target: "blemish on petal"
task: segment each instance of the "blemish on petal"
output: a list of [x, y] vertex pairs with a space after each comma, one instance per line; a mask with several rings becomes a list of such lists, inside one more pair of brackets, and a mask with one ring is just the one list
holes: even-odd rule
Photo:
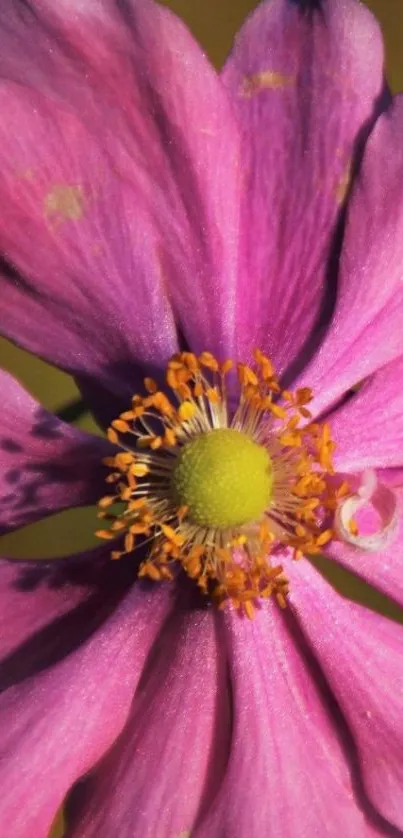
[[96, 256], [102, 256], [104, 252], [105, 249], [103, 244], [99, 242], [95, 242], [91, 247], [91, 252]]
[[207, 136], [213, 137], [217, 136], [217, 132], [213, 129], [209, 127], [205, 127], [201, 126], [198, 130], [200, 131], [198, 132]]
[[44, 202], [45, 215], [56, 227], [66, 221], [78, 221], [83, 217], [85, 209], [85, 197], [82, 185], [55, 184], [45, 197]]
[[33, 169], [28, 167], [17, 171], [16, 175], [18, 179], [23, 180], [33, 181], [34, 177], [34, 171]]
[[335, 188], [335, 197], [338, 204], [342, 204], [345, 200], [347, 196], [350, 187], [352, 174], [352, 167], [350, 161], [342, 173], [342, 174]]
[[268, 70], [264, 70], [256, 74], [245, 76], [240, 87], [239, 96], [246, 98], [250, 98], [254, 95], [260, 92], [268, 89], [273, 90], [282, 89], [288, 87], [293, 86], [295, 82], [295, 76], [287, 75], [277, 71]]

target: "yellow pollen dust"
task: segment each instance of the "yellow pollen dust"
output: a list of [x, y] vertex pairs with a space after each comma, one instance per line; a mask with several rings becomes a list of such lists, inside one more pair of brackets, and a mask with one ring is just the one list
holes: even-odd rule
[[83, 187], [79, 185], [56, 184], [45, 197], [45, 212], [47, 216], [53, 220], [56, 225], [68, 220], [73, 221], [77, 221], [81, 219], [84, 213], [84, 194]]
[[277, 90], [295, 85], [295, 77], [277, 71], [269, 70], [264, 70], [255, 74], [246, 76], [243, 80], [240, 91], [240, 95], [245, 98], [249, 98], [264, 90]]
[[[341, 489], [335, 488], [331, 458], [334, 447], [327, 424], [313, 423], [307, 406], [313, 397], [308, 387], [292, 392], [281, 389], [270, 360], [256, 349], [253, 366], [229, 361], [221, 363], [210, 353], [179, 353], [169, 362], [166, 374], [166, 393], [150, 378], [144, 379], [145, 395], [134, 395], [131, 406], [114, 421], [108, 431], [109, 440], [120, 447], [120, 452], [104, 461], [111, 470], [106, 479], [111, 490], [98, 502], [98, 516], [109, 524], [96, 535], [114, 542], [111, 557], [118, 560], [143, 543], [148, 552], [139, 569], [139, 575], [157, 581], [173, 579], [180, 568], [221, 607], [230, 602], [251, 618], [260, 599], [274, 595], [281, 607], [285, 607], [289, 584], [278, 558], [286, 547], [291, 549], [295, 559], [319, 552], [333, 536], [331, 522]], [[229, 396], [238, 398], [235, 412], [229, 410]]]

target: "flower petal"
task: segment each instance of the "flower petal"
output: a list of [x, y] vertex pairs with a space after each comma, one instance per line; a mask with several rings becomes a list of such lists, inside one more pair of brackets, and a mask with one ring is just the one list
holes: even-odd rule
[[401, 804], [403, 789], [403, 719], [401, 711], [403, 695], [403, 627], [338, 595], [304, 559], [288, 568], [291, 582], [290, 604], [336, 698], [357, 745], [360, 768], [366, 792], [374, 805], [385, 819], [399, 828], [403, 828], [403, 813]]
[[133, 570], [123, 563], [113, 563], [110, 559], [110, 545], [102, 544], [99, 548], [60, 559], [29, 561], [0, 559], [0, 691], [50, 666], [72, 651], [108, 617], [133, 582]]
[[403, 563], [402, 559], [403, 547], [403, 489], [394, 489], [396, 493], [399, 513], [397, 530], [391, 542], [387, 544], [385, 548], [375, 553], [366, 551], [337, 540], [331, 540], [324, 550], [326, 556], [336, 561], [344, 567], [359, 576], [403, 606]]
[[305, 370], [297, 385], [309, 382], [315, 393], [315, 398], [310, 407], [316, 415], [333, 404], [348, 390], [394, 359], [403, 355], [403, 332], [401, 325], [403, 306], [403, 291], [401, 287], [403, 252], [403, 148], [400, 140], [403, 129], [403, 97], [396, 97], [393, 105], [378, 121], [366, 146], [362, 167], [355, 181], [349, 205], [345, 237], [341, 259], [337, 301], [332, 321], [326, 336], [316, 356]]
[[195, 834], [204, 838], [214, 835], [242, 838], [318, 836], [332, 838], [341, 834], [353, 838], [379, 834], [373, 824], [363, 815], [349, 764], [349, 755], [337, 729], [337, 720], [332, 714], [329, 699], [301, 644], [301, 637], [292, 622], [271, 602], [261, 608], [252, 623], [231, 612], [226, 619], [226, 633], [230, 649], [230, 670], [234, 700], [234, 729], [229, 762], [221, 789], [209, 815]]
[[3, 733], [2, 742], [0, 820], [4, 834], [22, 838], [47, 835], [56, 812], [72, 784], [98, 761], [118, 736], [127, 719], [135, 689], [151, 646], [166, 617], [171, 599], [167, 588], [153, 587], [151, 592], [146, 593], [136, 585], [112, 616], [77, 650], [47, 671], [7, 690], [0, 699], [0, 720]]
[[386, 468], [403, 466], [403, 355], [384, 367], [362, 384], [358, 392], [343, 405], [332, 413], [329, 419], [332, 430], [332, 438], [336, 444], [336, 448], [333, 459], [336, 470], [351, 472], [372, 468]]
[[113, 172], [109, 160], [75, 116], [56, 109], [34, 92], [10, 86], [0, 88], [0, 105], [3, 119], [0, 123], [2, 177], [0, 181], [0, 196], [4, 206], [3, 223], [0, 227], [0, 248], [24, 279], [10, 270], [0, 278], [3, 311], [2, 330], [7, 337], [76, 375], [80, 373], [98, 378], [113, 392], [130, 396], [132, 389], [130, 376], [136, 374], [131, 365], [137, 360], [152, 363], [165, 358], [176, 349], [176, 334], [171, 310], [163, 289], [155, 235], [139, 204], [136, 213], [127, 189]]
[[228, 752], [226, 739], [229, 732], [228, 710], [225, 706], [225, 651], [218, 647], [214, 616], [211, 611], [175, 615], [170, 625], [166, 626], [147, 677], [135, 700], [132, 715], [119, 741], [92, 776], [73, 795], [72, 814], [69, 818], [70, 835], [82, 838], [108, 837], [115, 834], [122, 838], [154, 838], [158, 835], [172, 837], [191, 833], [200, 811], [207, 808], [218, 785]]
[[42, 408], [20, 385], [12, 376], [0, 370], [0, 383], [2, 402], [0, 418], [0, 532], [7, 531], [68, 507], [92, 504], [105, 492], [104, 483], [106, 472], [101, 460], [114, 450], [106, 441], [85, 433], [62, 422]]
[[[0, 235], [0, 246], [25, 280], [4, 276], [1, 284], [6, 334], [25, 346], [74, 373], [99, 377], [115, 392], [129, 392], [134, 363], [160, 368], [177, 347], [173, 312], [192, 348], [208, 347], [223, 354], [231, 350], [235, 334], [234, 310], [239, 203], [238, 140], [230, 106], [219, 79], [183, 25], [169, 12], [148, 0], [125, 5], [115, 2], [82, 3], [77, 0], [57, 3], [33, 0], [21, 15], [11, 3], [1, 10], [5, 44], [0, 59], [0, 73], [11, 79], [1, 90], [1, 113], [8, 115], [0, 125], [2, 178], [0, 188], [4, 222]], [[49, 32], [55, 37], [50, 56]]]
[[241, 275], [242, 289], [238, 297], [239, 358], [247, 357], [255, 345], [264, 348], [281, 372], [305, 345], [322, 307], [328, 261], [333, 251], [335, 230], [348, 189], [350, 176], [358, 149], [379, 104], [378, 99], [383, 87], [383, 49], [379, 28], [368, 10], [354, 0], [325, 1], [308, 12], [304, 5], [290, 0], [271, 0], [260, 5], [247, 21], [237, 38], [234, 50], [224, 70], [224, 81], [231, 90], [244, 136], [243, 163], [245, 174], [242, 209]]

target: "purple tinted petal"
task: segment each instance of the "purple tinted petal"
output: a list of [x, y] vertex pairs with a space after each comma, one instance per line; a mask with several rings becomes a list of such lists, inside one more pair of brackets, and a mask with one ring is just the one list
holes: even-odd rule
[[132, 586], [135, 573], [132, 560], [117, 563], [110, 560], [110, 544], [60, 559], [32, 561], [0, 559], [0, 691], [48, 668], [68, 655], [98, 628], [117, 606], [128, 588]]
[[340, 597], [305, 560], [293, 563], [288, 569], [291, 581], [290, 604], [336, 698], [356, 742], [362, 777], [367, 794], [380, 813], [391, 823], [402, 829], [403, 815], [401, 803], [403, 791], [403, 718], [401, 710], [403, 691], [403, 627], [369, 610]]
[[114, 450], [106, 441], [87, 434], [62, 422], [42, 408], [20, 385], [12, 376], [0, 370], [0, 383], [2, 398], [0, 421], [0, 532], [12, 529], [68, 507], [91, 504], [104, 494], [106, 470], [101, 460]]
[[132, 716], [125, 728], [118, 743], [95, 772], [73, 798], [74, 813], [69, 819], [70, 835], [85, 838], [118, 836], [122, 838], [150, 838], [191, 834], [198, 816], [209, 804], [217, 788], [228, 753], [227, 742], [229, 719], [225, 703], [225, 649], [218, 646], [212, 610], [185, 615], [177, 614], [165, 628], [149, 670], [135, 699]]
[[[56, 620], [63, 617], [88, 600], [101, 584], [103, 574], [99, 572], [103, 567], [110, 548], [103, 545], [98, 549], [57, 561], [23, 561], [0, 559], [0, 656], [2, 660], [16, 650], [20, 645]], [[93, 575], [97, 569], [99, 574]], [[87, 571], [91, 571], [90, 578]]]
[[[3, 15], [3, 73], [19, 85], [8, 83], [2, 94], [2, 112], [9, 115], [3, 126], [0, 193], [8, 220], [0, 238], [5, 254], [24, 276], [23, 283], [10, 276], [3, 279], [8, 334], [29, 348], [76, 373], [101, 377], [113, 392], [131, 392], [132, 361], [158, 369], [177, 348], [171, 305], [183, 332], [194, 348], [208, 347], [223, 354], [233, 349], [239, 201], [238, 142], [228, 99], [217, 76], [182, 24], [168, 11], [151, 2], [82, 4], [76, 1], [67, 3], [33, 2], [36, 40], [28, 12], [17, 16], [13, 4]], [[49, 56], [49, 32], [54, 34], [55, 60]], [[37, 244], [33, 254], [29, 245], [34, 237]], [[10, 136], [18, 136], [18, 143], [11, 144]], [[55, 76], [49, 73], [55, 61]]]
[[0, 717], [2, 740], [0, 820], [4, 835], [12, 835], [16, 838], [29, 838], [33, 835], [46, 836], [56, 812], [72, 784], [98, 761], [118, 736], [127, 719], [134, 692], [151, 647], [169, 610], [171, 599], [168, 589], [155, 586], [149, 594], [136, 585], [111, 617], [79, 648], [50, 669], [7, 690], [0, 699]]
[[331, 405], [349, 389], [403, 353], [403, 331], [401, 327], [403, 306], [403, 292], [401, 286], [403, 254], [403, 205], [402, 194], [403, 172], [403, 150], [401, 142], [403, 127], [403, 98], [397, 96], [388, 113], [380, 117], [367, 144], [361, 170], [355, 182], [348, 210], [347, 224], [341, 260], [337, 302], [332, 322], [317, 355], [305, 371], [298, 384], [307, 383], [314, 389], [315, 397], [312, 407], [315, 414]]
[[279, 371], [289, 364], [304, 345], [321, 310], [328, 261], [332, 250], [335, 229], [348, 188], [348, 182], [359, 140], [373, 118], [376, 103], [383, 86], [383, 55], [381, 34], [375, 20], [364, 6], [354, 0], [326, 0], [308, 13], [302, 4], [288, 0], [271, 0], [260, 5], [238, 35], [234, 50], [224, 70], [224, 81], [231, 91], [244, 138], [243, 159], [244, 182], [241, 231], [241, 288], [238, 299], [239, 357], [246, 358], [255, 345], [261, 346], [272, 358]]
[[211, 812], [194, 834], [201, 838], [212, 836], [246, 838], [297, 838], [317, 835], [326, 838], [336, 838], [340, 835], [353, 838], [383, 834], [364, 816], [354, 787], [349, 757], [338, 731], [336, 718], [332, 715], [328, 698], [301, 645], [301, 638], [290, 621], [271, 602], [257, 614], [253, 622], [241, 619], [233, 613], [226, 618], [226, 632], [230, 646], [231, 676], [234, 698], [234, 728], [230, 757], [225, 778]]
[[368, 468], [403, 466], [403, 355], [384, 367], [371, 377], [345, 405], [333, 412], [330, 418], [332, 437], [336, 444], [334, 459], [335, 469], [343, 471], [360, 471]]

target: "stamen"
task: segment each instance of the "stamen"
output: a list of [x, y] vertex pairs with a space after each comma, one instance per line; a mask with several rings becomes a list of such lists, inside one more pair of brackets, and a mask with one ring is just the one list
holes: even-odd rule
[[122, 450], [104, 461], [112, 470], [107, 479], [109, 491], [99, 502], [99, 518], [111, 521], [110, 529], [99, 529], [98, 536], [109, 540], [122, 533], [123, 544], [111, 554], [115, 560], [133, 551], [138, 544], [148, 544], [149, 552], [138, 573], [154, 580], [172, 579], [181, 566], [203, 593], [211, 595], [221, 608], [229, 601], [251, 618], [261, 598], [274, 595], [281, 607], [285, 607], [289, 584], [276, 557], [286, 548], [291, 548], [295, 559], [318, 552], [334, 535], [331, 519], [346, 490], [331, 479], [333, 445], [328, 424], [311, 423], [308, 406], [313, 394], [305, 387], [293, 393], [281, 389], [269, 358], [256, 349], [253, 366], [237, 364], [238, 405], [233, 413], [229, 409], [227, 377], [231, 371], [231, 394], [234, 398], [233, 361], [219, 362], [209, 351], [197, 356], [188, 352], [176, 355], [167, 366], [166, 380], [169, 393], [161, 392], [153, 379], [145, 378], [146, 395], [134, 395], [131, 409], [119, 415], [108, 431], [108, 438]]

